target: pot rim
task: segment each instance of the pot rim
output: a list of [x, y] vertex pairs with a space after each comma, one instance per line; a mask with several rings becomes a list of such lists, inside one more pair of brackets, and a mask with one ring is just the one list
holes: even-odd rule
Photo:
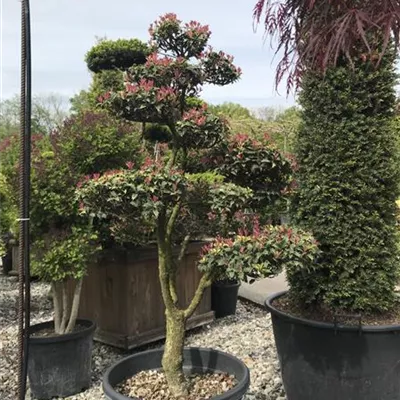
[[214, 286], [230, 288], [231, 287], [239, 287], [241, 284], [241, 282], [239, 281], [234, 282], [236, 283], [222, 283], [225, 281], [217, 281], [213, 282], [213, 284]]
[[[97, 326], [95, 322], [91, 320], [85, 319], [77, 319], [75, 324], [80, 324], [85, 326], [85, 328], [76, 332], [69, 333], [61, 335], [48, 337], [34, 337], [30, 336], [28, 341], [32, 344], [51, 344], [59, 342], [63, 342], [77, 339], [85, 337], [91, 335], [95, 330]], [[34, 332], [37, 332], [43, 329], [50, 328], [54, 328], [54, 320], [53, 320], [31, 325], [29, 329], [30, 335]]]
[[[211, 400], [229, 400], [231, 396], [237, 393], [244, 397], [250, 385], [250, 373], [248, 368], [245, 363], [236, 357], [228, 353], [210, 348], [196, 347], [185, 347], [183, 351], [193, 350], [218, 353], [234, 362], [241, 364], [243, 370], [244, 376], [238, 383], [238, 384], [228, 391], [220, 395], [211, 398]], [[115, 363], [107, 369], [103, 377], [102, 387], [107, 399], [109, 395], [112, 395], [115, 400], [139, 400], [138, 398], [127, 397], [117, 392], [109, 382], [109, 376], [114, 369], [127, 360], [130, 359], [138, 358], [146, 354], [150, 357], [156, 353], [164, 352], [164, 348], [154, 349], [145, 351], [131, 355], [120, 360]]]
[[377, 333], [395, 331], [400, 331], [400, 324], [392, 325], [378, 325], [380, 326], [368, 325], [354, 326], [344, 325], [340, 323], [330, 323], [311, 320], [291, 315], [280, 310], [279, 310], [272, 305], [273, 301], [279, 298], [288, 293], [288, 290], [271, 294], [265, 301], [265, 306], [270, 313], [275, 316], [291, 322], [309, 326], [322, 329], [328, 329], [338, 331], [356, 332], [358, 333], [362, 332], [369, 333]]

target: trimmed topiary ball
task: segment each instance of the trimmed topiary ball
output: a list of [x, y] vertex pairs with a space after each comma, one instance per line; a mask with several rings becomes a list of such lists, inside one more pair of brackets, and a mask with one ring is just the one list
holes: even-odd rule
[[125, 70], [134, 65], [144, 64], [146, 61], [146, 57], [150, 54], [150, 50], [147, 44], [137, 39], [119, 39], [117, 40], [103, 40], [91, 48], [86, 55], [85, 60], [90, 71], [97, 73], [104, 70], [109, 70], [118, 69]]

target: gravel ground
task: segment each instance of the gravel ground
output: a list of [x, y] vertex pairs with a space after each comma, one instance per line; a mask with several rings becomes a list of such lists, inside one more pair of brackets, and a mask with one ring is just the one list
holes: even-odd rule
[[[269, 315], [264, 310], [239, 301], [237, 315], [219, 320], [210, 325], [195, 330], [188, 334], [186, 342], [188, 346], [210, 347], [231, 353], [244, 361], [251, 370], [251, 388], [245, 400], [285, 400], [279, 372], [279, 367], [273, 337], [271, 323]], [[17, 322], [16, 301], [18, 294], [16, 277], [6, 277], [0, 274], [0, 400], [15, 400], [17, 391]], [[67, 400], [98, 400], [105, 399], [101, 387], [101, 378], [106, 369], [115, 361], [129, 354], [111, 347], [95, 343], [93, 355], [93, 364], [92, 387], [88, 390], [78, 395], [68, 397]], [[45, 284], [36, 282], [32, 284], [32, 324], [45, 321], [51, 319], [52, 311], [51, 304], [47, 297], [50, 288]], [[27, 399], [31, 399], [28, 389]]]

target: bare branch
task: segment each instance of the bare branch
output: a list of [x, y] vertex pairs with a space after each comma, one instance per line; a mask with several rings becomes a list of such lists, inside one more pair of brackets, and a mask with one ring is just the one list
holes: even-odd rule
[[62, 288], [62, 316], [60, 328], [60, 333], [64, 333], [66, 329], [68, 319], [69, 315], [69, 308], [67, 290], [67, 282], [63, 280], [60, 284]]
[[186, 235], [181, 245], [180, 253], [178, 257], [177, 264], [179, 266], [180, 266], [182, 262], [188, 247], [190, 240], [190, 234]]
[[209, 273], [205, 273], [202, 277], [200, 281], [194, 296], [190, 304], [186, 310], [184, 312], [185, 319], [187, 319], [191, 317], [200, 303], [202, 299], [204, 292], [211, 284], [212, 283], [211, 278]]
[[172, 261], [170, 253], [169, 255], [170, 248], [170, 244], [167, 239], [166, 232], [165, 221], [166, 217], [165, 214], [165, 210], [163, 210], [158, 217], [157, 226], [158, 259], [159, 277], [161, 289], [162, 296], [167, 310], [176, 310], [176, 304], [171, 294], [170, 286], [171, 282], [171, 263]]
[[61, 319], [61, 314], [60, 293], [59, 289], [58, 284], [57, 282], [52, 282], [51, 284], [53, 295], [54, 315], [54, 320], [55, 332], [56, 334], [60, 334]]
[[68, 325], [66, 329], [65, 333], [69, 333], [73, 331], [75, 327], [76, 321], [78, 314], [80, 299], [81, 291], [83, 282], [83, 278], [82, 278], [77, 281], [77, 282], [74, 293], [70, 316]]

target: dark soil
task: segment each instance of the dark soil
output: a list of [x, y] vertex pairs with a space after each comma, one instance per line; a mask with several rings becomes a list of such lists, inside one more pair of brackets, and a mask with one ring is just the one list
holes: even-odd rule
[[318, 322], [334, 323], [336, 317], [337, 324], [348, 326], [358, 326], [361, 316], [361, 324], [364, 326], [375, 326], [396, 325], [400, 325], [400, 303], [397, 303], [395, 307], [391, 310], [386, 312], [378, 313], [358, 312], [342, 310], [333, 310], [320, 305], [305, 307], [301, 304], [294, 301], [289, 295], [284, 295], [273, 302], [273, 306], [279, 310], [294, 316]]
[[[34, 337], [48, 337], [46, 338], [54, 337], [63, 336], [55, 333], [53, 328], [47, 328], [33, 333], [29, 336]], [[73, 331], [74, 332], [78, 332], [83, 330], [87, 328], [86, 327], [82, 325], [76, 325]]]
[[[156, 370], [150, 371], [143, 371], [121, 383], [117, 389], [123, 395], [131, 398], [135, 397], [144, 400], [178, 400], [172, 396], [168, 388], [164, 373]], [[191, 375], [187, 377], [189, 388], [189, 395], [183, 399], [187, 400], [202, 400], [209, 399], [222, 394], [233, 388], [237, 383], [234, 377], [226, 374], [217, 373], [213, 374]]]

